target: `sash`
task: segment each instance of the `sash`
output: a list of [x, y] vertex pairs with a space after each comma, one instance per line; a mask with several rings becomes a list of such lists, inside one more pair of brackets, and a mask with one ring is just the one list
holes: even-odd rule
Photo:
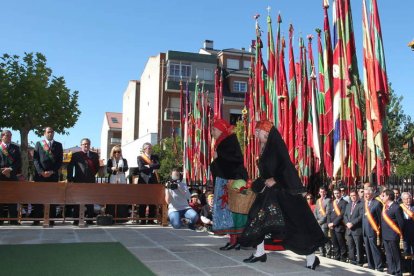
[[365, 200], [365, 215], [367, 218], [370, 225], [377, 234], [377, 236], [378, 238], [380, 233], [380, 229], [379, 227], [375, 221], [371, 213], [368, 205], [368, 201]]
[[[151, 165], [153, 164], [152, 160], [145, 155], [146, 154], [142, 154], [140, 155], [143, 160], [148, 164]], [[158, 182], [159, 184], [160, 182], [160, 178], [158, 174], [157, 170], [155, 170], [153, 171], [155, 175]]]
[[404, 213], [408, 215], [408, 217], [412, 219], [413, 221], [414, 219], [414, 212], [408, 209], [404, 204], [400, 204], [400, 207], [403, 209]]
[[378, 195], [375, 199], [376, 200], [382, 204], [383, 206], [384, 204], [384, 203]]
[[3, 154], [3, 156], [4, 154], [7, 160], [7, 162], [9, 165], [13, 164], [14, 160], [14, 159], [9, 153], [6, 146], [2, 143], [1, 144], [1, 150]]
[[82, 152], [82, 155], [85, 161], [87, 162], [89, 168], [90, 167], [92, 169], [93, 175], [95, 175], [97, 171], [95, 166], [91, 158], [88, 157], [86, 153]]
[[50, 160], [52, 160], [53, 163], [54, 161], [54, 157], [52, 152], [51, 149], [46, 141], [46, 140], [41, 141], [43, 142], [43, 149]]
[[334, 200], [333, 203], [334, 210], [337, 216], [340, 216], [341, 215], [341, 211], [338, 205], [337, 204], [336, 200]]
[[382, 210], [382, 215], [384, 220], [391, 229], [402, 238], [402, 233], [398, 226], [388, 215], [386, 211], [386, 206], [384, 203], [383, 212]]
[[326, 216], [326, 212], [324, 207], [323, 206], [322, 198], [321, 197], [318, 201], [318, 204], [320, 212], [322, 215], [322, 216]]

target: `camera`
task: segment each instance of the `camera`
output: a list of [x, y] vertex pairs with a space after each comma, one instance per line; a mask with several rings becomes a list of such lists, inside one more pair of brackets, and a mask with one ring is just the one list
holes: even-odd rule
[[174, 190], [178, 188], [178, 184], [179, 180], [170, 180], [166, 182], [165, 187], [165, 188], [169, 189]]

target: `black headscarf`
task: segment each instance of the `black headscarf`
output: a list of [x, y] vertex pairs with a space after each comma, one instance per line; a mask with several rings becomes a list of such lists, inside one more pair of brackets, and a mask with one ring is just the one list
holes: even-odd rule
[[298, 194], [306, 192], [306, 191], [299, 177], [296, 169], [290, 159], [286, 145], [277, 129], [273, 126], [272, 126], [269, 133], [268, 138], [261, 155], [260, 156], [258, 165], [261, 179], [267, 179], [273, 177], [276, 181], [278, 185], [292, 194]]

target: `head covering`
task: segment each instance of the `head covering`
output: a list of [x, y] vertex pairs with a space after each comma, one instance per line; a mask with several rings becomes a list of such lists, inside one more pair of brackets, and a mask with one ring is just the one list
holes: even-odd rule
[[210, 198], [214, 198], [214, 194], [209, 194], [207, 198], [210, 199]]
[[213, 124], [213, 128], [214, 127], [218, 129], [223, 133], [227, 133], [228, 134], [232, 133], [233, 127], [232, 125], [231, 125], [226, 121], [222, 119], [215, 119]]
[[218, 129], [222, 132], [220, 136], [216, 139], [214, 147], [215, 149], [216, 150], [218, 146], [222, 141], [233, 133], [233, 126], [231, 125], [226, 121], [222, 119], [215, 119], [213, 124], [213, 128], [214, 127]]
[[267, 120], [261, 120], [257, 122], [255, 127], [256, 131], [258, 129], [265, 131], [269, 133], [272, 127], [273, 127], [273, 123]]
[[192, 192], [191, 197], [198, 197], [198, 193], [193, 193]]

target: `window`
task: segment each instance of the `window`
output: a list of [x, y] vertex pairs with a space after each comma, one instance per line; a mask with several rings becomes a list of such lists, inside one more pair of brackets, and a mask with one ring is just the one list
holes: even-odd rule
[[244, 60], [243, 63], [243, 69], [249, 69], [251, 66], [251, 61]]
[[183, 78], [190, 78], [191, 76], [191, 65], [187, 65], [181, 64], [181, 74]]
[[239, 60], [235, 59], [227, 59], [227, 68], [230, 69], [234, 69], [239, 70], [240, 66], [239, 65]]
[[233, 84], [233, 92], [244, 93], [248, 92], [247, 91], [247, 82], [239, 81], [234, 81]]
[[180, 77], [180, 64], [174, 64], [170, 63], [169, 70], [169, 75], [171, 76]]
[[119, 123], [118, 119], [115, 117], [111, 117], [112, 124], [113, 123]]
[[229, 121], [231, 125], [236, 125], [238, 121], [241, 121], [242, 119], [242, 115], [240, 114], [236, 114], [230, 113], [230, 119]]
[[174, 63], [170, 62], [169, 65], [169, 75], [170, 77], [179, 78], [184, 78], [186, 79], [191, 77], [191, 65], [178, 63]]
[[180, 107], [180, 98], [172, 97], [170, 97], [169, 102], [169, 106], [170, 108], [174, 108], [179, 109]]
[[213, 81], [213, 74], [211, 69], [201, 69], [197, 68], [196, 71], [197, 76], [199, 80]]

